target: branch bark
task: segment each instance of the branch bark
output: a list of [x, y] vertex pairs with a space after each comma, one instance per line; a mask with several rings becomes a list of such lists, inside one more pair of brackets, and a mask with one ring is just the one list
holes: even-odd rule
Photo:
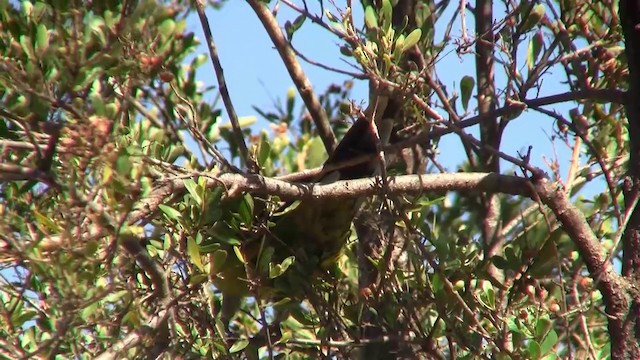
[[207, 43], [211, 58], [218, 82], [220, 94], [230, 119], [236, 143], [240, 152], [242, 158], [250, 171], [256, 173], [259, 171], [259, 167], [255, 160], [250, 157], [246, 143], [239, 122], [238, 117], [229, 94], [224, 74], [210, 28], [209, 23], [204, 10], [204, 0], [195, 0], [196, 7]]
[[609, 319], [609, 330], [612, 344], [611, 359], [640, 358], [640, 290], [637, 285], [640, 281], [640, 210], [636, 205], [636, 200], [640, 193], [640, 144], [637, 140], [640, 136], [640, 103], [638, 99], [640, 92], [640, 7], [639, 1], [620, 0], [619, 10], [625, 41], [625, 49], [629, 71], [629, 87], [627, 100], [625, 104], [628, 124], [629, 140], [629, 160], [627, 174], [624, 183], [623, 192], [626, 211], [630, 213], [622, 239], [623, 258], [622, 263], [622, 273], [629, 282], [636, 285], [626, 296], [605, 298], [607, 305], [607, 312], [615, 311], [618, 316]]
[[[494, 66], [493, 4], [493, 0], [480, 0], [476, 2], [475, 21], [475, 28], [478, 39], [476, 43], [476, 69], [478, 100], [478, 114], [487, 116], [480, 123], [480, 134], [482, 146], [479, 151], [479, 170], [500, 173], [500, 159], [494, 152], [488, 151], [487, 146], [499, 151], [503, 127], [499, 123], [496, 117], [489, 114], [495, 114], [497, 98], [495, 89]], [[485, 258], [490, 258], [501, 253], [504, 239], [500, 236], [501, 232], [501, 208], [499, 199], [493, 194], [481, 194], [482, 227], [481, 227], [484, 246]], [[504, 275], [499, 269], [490, 264], [488, 270], [489, 274], [500, 282], [504, 281]]]
[[320, 136], [328, 153], [331, 154], [337, 145], [337, 141], [330, 125], [329, 120], [323, 108], [315, 94], [311, 83], [305, 74], [296, 58], [295, 54], [280, 28], [275, 18], [269, 9], [264, 3], [257, 0], [247, 0], [262, 23], [274, 44], [283, 61], [318, 130]]

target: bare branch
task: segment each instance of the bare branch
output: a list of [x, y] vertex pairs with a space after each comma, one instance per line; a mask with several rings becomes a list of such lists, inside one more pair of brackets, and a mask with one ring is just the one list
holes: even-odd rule
[[330, 126], [329, 120], [323, 108], [315, 94], [311, 83], [303, 71], [289, 43], [286, 39], [273, 15], [265, 4], [257, 0], [248, 0], [248, 2], [255, 12], [265, 28], [281, 57], [313, 120], [318, 130], [320, 136], [328, 153], [331, 153], [337, 144], [335, 136]]
[[215, 70], [218, 82], [220, 94], [224, 103], [227, 112], [229, 116], [236, 142], [243, 160], [251, 172], [256, 173], [259, 171], [258, 164], [250, 157], [246, 143], [239, 122], [238, 117], [230, 97], [223, 71], [216, 47], [210, 28], [209, 22], [204, 10], [205, 5], [203, 0], [195, 0], [196, 7], [207, 43], [212, 62]]

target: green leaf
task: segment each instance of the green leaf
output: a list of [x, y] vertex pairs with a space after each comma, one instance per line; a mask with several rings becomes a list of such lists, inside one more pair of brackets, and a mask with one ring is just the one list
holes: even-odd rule
[[[546, 8], [544, 4], [536, 4], [533, 8], [524, 21], [521, 32], [526, 32], [533, 28], [534, 26], [538, 25], [543, 18], [546, 11]], [[524, 4], [525, 7], [528, 6], [529, 2], [523, 2], [520, 4]]]
[[480, 298], [485, 305], [490, 309], [495, 309], [496, 300], [495, 299], [495, 291], [493, 287], [490, 282], [483, 282], [482, 288], [483, 291], [480, 297]]
[[548, 334], [544, 337], [544, 339], [540, 345], [540, 350], [542, 355], [546, 355], [546, 354], [550, 353], [555, 346], [558, 340], [558, 336], [555, 330], [551, 329]]
[[468, 107], [469, 101], [475, 85], [475, 79], [470, 76], [464, 76], [461, 80], [460, 84], [461, 92], [461, 98], [463, 109], [466, 111]]
[[43, 227], [50, 231], [47, 232], [57, 233], [61, 231], [60, 225], [59, 224], [43, 214], [36, 210], [33, 210], [33, 214], [36, 219], [37, 224], [40, 229], [44, 230]]
[[390, 26], [392, 23], [392, 14], [393, 8], [390, 0], [382, 0], [382, 9], [383, 19], [385, 26]]
[[541, 51], [544, 39], [541, 30], [538, 30], [536, 34], [532, 38], [529, 42], [527, 52], [527, 60], [526, 60], [529, 71], [535, 66], [536, 62]]
[[238, 214], [239, 218], [242, 222], [248, 226], [252, 225], [254, 204], [253, 199], [249, 194], [245, 194], [242, 200], [238, 209]]
[[266, 166], [272, 152], [271, 145], [265, 133], [260, 138], [258, 145], [257, 154], [257, 160], [260, 167], [264, 167]]
[[26, 1], [26, 0], [21, 2], [21, 8], [24, 16], [28, 18], [30, 18], [32, 14], [34, 5], [33, 4], [31, 1]]
[[32, 45], [32, 38], [27, 35], [20, 35], [19, 40], [22, 50], [27, 54], [29, 58], [35, 60], [35, 56], [34, 51]]
[[174, 20], [170, 19], [166, 19], [159, 25], [158, 30], [161, 35], [166, 38], [172, 36], [176, 28], [176, 24]]
[[397, 59], [401, 57], [402, 53], [404, 50], [405, 36], [402, 34], [398, 36], [399, 37], [395, 40], [395, 44], [393, 50], [393, 57]]
[[170, 219], [178, 221], [182, 216], [182, 215], [179, 211], [168, 206], [163, 204], [159, 204], [159, 207], [162, 212]]
[[378, 27], [378, 22], [376, 12], [374, 8], [370, 5], [365, 8], [365, 23], [368, 29], [370, 30], [377, 29]]
[[227, 250], [223, 250], [219, 249], [219, 250], [214, 251], [212, 255], [211, 256], [211, 261], [212, 265], [211, 268], [211, 272], [215, 274], [219, 272], [223, 267], [225, 265], [228, 254]]
[[434, 293], [436, 293], [440, 291], [444, 288], [444, 284], [439, 274], [435, 273], [437, 274], [433, 274], [431, 279], [431, 283], [433, 290]]
[[121, 175], [126, 175], [130, 174], [133, 167], [129, 154], [125, 151], [118, 155], [116, 162], [115, 167], [116, 172]]
[[284, 272], [295, 262], [295, 258], [294, 256], [290, 256], [286, 258], [281, 262], [282, 271]]
[[243, 263], [245, 262], [244, 257], [242, 253], [240, 248], [237, 246], [233, 246], [234, 253], [239, 261]]
[[270, 269], [271, 261], [272, 261], [275, 250], [272, 246], [267, 246], [269, 247], [264, 248], [260, 255], [258, 267], [260, 273], [266, 273], [268, 268], [269, 269]]
[[38, 311], [30, 309], [26, 309], [21, 306], [18, 312], [18, 309], [12, 313], [11, 322], [14, 327], [20, 327], [27, 322], [34, 320], [38, 315]]
[[114, 303], [118, 301], [122, 298], [131, 293], [127, 290], [121, 290], [114, 293], [111, 293], [104, 298], [103, 301], [109, 303]]
[[300, 154], [300, 155], [304, 156], [305, 164], [308, 168], [313, 168], [321, 166], [327, 158], [327, 156], [322, 140], [318, 137], [312, 137], [309, 141], [305, 143]]
[[286, 122], [289, 123], [293, 118], [293, 113], [295, 105], [295, 101], [296, 95], [297, 93], [293, 87], [290, 87], [287, 91], [287, 98], [286, 107], [287, 113], [286, 111], [287, 118]]
[[295, 256], [290, 256], [285, 259], [279, 264], [269, 264], [269, 278], [273, 279], [274, 278], [278, 277], [285, 273], [288, 268], [293, 264], [295, 260]]
[[293, 22], [293, 23], [289, 21], [285, 22], [285, 30], [287, 34], [288, 40], [292, 40], [294, 33], [301, 28], [301, 27], [304, 23], [306, 19], [306, 15], [304, 14], [300, 14]]
[[403, 52], [411, 48], [415, 45], [420, 41], [422, 35], [422, 31], [418, 28], [419, 29], [415, 29], [410, 33], [408, 34], [404, 40], [403, 46], [402, 49]]
[[193, 179], [184, 179], [183, 182], [186, 188], [192, 197], [196, 202], [199, 206], [202, 206], [202, 199], [198, 191], [198, 186]]
[[542, 339], [546, 336], [551, 329], [552, 329], [553, 323], [549, 318], [545, 317], [540, 317], [537, 322], [535, 329], [537, 338]]
[[199, 246], [196, 242], [195, 238], [189, 237], [187, 240], [187, 252], [189, 256], [191, 263], [197, 267], [200, 271], [205, 272], [205, 268], [202, 262]]
[[505, 270], [510, 269], [509, 263], [507, 261], [504, 257], [498, 255], [494, 255], [491, 259], [491, 261], [497, 268], [501, 270]]
[[539, 359], [541, 354], [540, 350], [540, 346], [537, 341], [531, 340], [530, 341], [527, 348], [528, 352], [528, 353], [526, 357], [528, 359]]
[[300, 200], [296, 200], [291, 203], [287, 205], [284, 209], [278, 211], [273, 214], [274, 218], [276, 216], [280, 216], [285, 214], [296, 209], [301, 203], [301, 201]]
[[35, 49], [38, 56], [42, 56], [46, 51], [49, 46], [49, 32], [44, 24], [39, 24], [37, 28], [36, 37]]
[[232, 345], [229, 350], [230, 353], [236, 353], [245, 349], [249, 344], [249, 340], [245, 338], [241, 338]]

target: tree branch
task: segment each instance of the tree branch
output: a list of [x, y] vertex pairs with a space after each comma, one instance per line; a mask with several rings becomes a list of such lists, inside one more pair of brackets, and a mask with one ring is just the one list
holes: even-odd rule
[[317, 128], [320, 136], [328, 153], [331, 153], [337, 144], [335, 136], [331, 128], [328, 117], [313, 90], [313, 86], [305, 74], [297, 60], [295, 55], [279, 26], [275, 18], [266, 5], [258, 0], [247, 0], [262, 23], [274, 44], [283, 61]]
[[258, 165], [249, 155], [248, 149], [239, 122], [238, 117], [230, 97], [226, 83], [223, 70], [211, 32], [209, 22], [204, 10], [204, 0], [195, 0], [196, 7], [207, 43], [209, 51], [218, 82], [220, 94], [230, 119], [235, 139], [242, 158], [251, 172], [256, 173], [259, 171]]
[[[521, 177], [491, 173], [454, 173], [452, 174], [430, 174], [390, 177], [387, 192], [390, 196], [404, 194], [421, 194], [427, 192], [445, 192], [450, 191], [496, 193], [524, 196], [543, 203], [551, 209], [579, 250], [590, 272], [600, 280], [600, 288], [603, 293], [619, 297], [623, 280], [613, 269], [611, 263], [606, 261], [606, 256], [597, 238], [586, 221], [582, 212], [570, 202], [561, 188], [545, 178], [533, 181]], [[190, 177], [206, 176], [208, 180], [206, 186], [210, 188], [222, 186], [235, 191], [248, 192], [254, 194], [275, 195], [288, 199], [317, 199], [336, 200], [375, 195], [379, 193], [378, 183], [375, 178], [340, 181], [325, 185], [299, 183], [297, 184], [258, 175], [229, 174], [215, 175], [194, 172]], [[164, 185], [153, 191], [154, 197], [161, 197], [180, 193], [185, 190], [184, 181], [180, 178], [170, 180]], [[137, 217], [133, 212], [132, 217]]]

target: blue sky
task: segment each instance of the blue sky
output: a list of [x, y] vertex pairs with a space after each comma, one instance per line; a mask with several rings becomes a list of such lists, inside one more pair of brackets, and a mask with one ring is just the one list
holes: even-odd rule
[[[262, 109], [273, 109], [273, 99], [284, 98], [288, 90], [293, 84], [269, 38], [249, 5], [244, 1], [227, 1], [220, 11], [209, 8], [207, 12], [232, 98], [239, 116], [257, 115], [252, 108], [253, 104]], [[562, 168], [562, 173], [566, 174], [571, 153], [562, 142], [556, 142], [553, 150], [550, 138], [554, 121], [530, 109], [508, 126], [503, 137], [503, 151], [514, 156], [517, 151], [526, 152], [529, 145], [533, 146], [531, 161], [534, 165], [547, 169], [543, 156], [550, 160], [557, 155]], [[349, 70], [345, 61], [354, 62], [339, 53], [340, 40], [308, 20], [294, 36], [294, 46], [310, 58], [325, 64]], [[475, 76], [474, 58], [472, 54], [459, 57], [451, 46], [444, 51], [436, 67], [438, 76], [451, 93], [454, 89], [459, 93], [459, 80], [466, 75]], [[456, 171], [456, 166], [465, 158], [456, 136], [447, 136], [439, 143], [440, 159], [449, 171]], [[347, 77], [318, 68], [301, 60], [301, 64], [316, 90], [320, 92], [332, 83], [342, 83]], [[562, 70], [557, 68], [545, 76], [540, 96], [566, 92]], [[367, 81], [356, 81], [352, 96], [358, 104], [367, 98]], [[276, 18], [282, 27], [287, 20], [293, 21], [298, 15], [282, 4]], [[206, 64], [200, 74], [200, 80], [208, 85], [217, 84], [211, 64]], [[450, 19], [455, 7], [450, 6], [436, 30], [436, 40], [442, 37], [444, 23]], [[188, 28], [196, 33], [199, 38], [203, 39], [201, 27], [195, 15], [188, 21]], [[467, 32], [472, 35], [474, 26], [472, 16], [467, 16]], [[454, 23], [452, 36], [461, 36], [459, 20]], [[555, 106], [556, 111], [566, 114], [571, 104]], [[495, 70], [499, 89], [504, 82], [500, 69]], [[353, 18], [362, 19], [362, 10], [356, 7]], [[475, 115], [473, 97], [469, 106], [470, 113], [468, 117]], [[497, 10], [494, 15], [499, 20], [504, 14]], [[512, 167], [508, 165], [503, 167], [503, 171], [510, 172]], [[336, 1], [337, 6], [343, 7], [346, 1]], [[257, 127], [265, 126], [265, 122], [258, 121]], [[526, 44], [521, 47], [524, 56]], [[207, 53], [203, 45], [200, 52]], [[317, 2], [307, 2], [316, 6]], [[471, 133], [478, 133], [472, 129]]]

